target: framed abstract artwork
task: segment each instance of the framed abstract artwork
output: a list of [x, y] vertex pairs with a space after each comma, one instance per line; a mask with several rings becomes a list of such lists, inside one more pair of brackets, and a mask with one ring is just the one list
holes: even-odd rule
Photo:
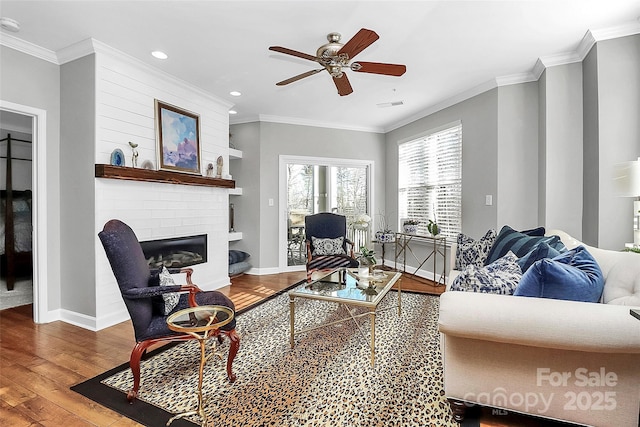
[[200, 138], [199, 115], [155, 99], [156, 134], [157, 144], [158, 169], [167, 170], [200, 175]]

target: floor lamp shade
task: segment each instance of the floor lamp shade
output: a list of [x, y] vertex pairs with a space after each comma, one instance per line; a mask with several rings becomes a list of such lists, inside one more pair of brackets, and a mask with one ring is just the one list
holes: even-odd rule
[[615, 176], [614, 180], [616, 188], [617, 195], [623, 197], [632, 197], [636, 198], [633, 204], [634, 247], [640, 246], [640, 157], [639, 160], [622, 163], [615, 166]]

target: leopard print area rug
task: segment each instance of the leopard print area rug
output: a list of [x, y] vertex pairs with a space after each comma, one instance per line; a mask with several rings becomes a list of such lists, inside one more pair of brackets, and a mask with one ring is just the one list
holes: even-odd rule
[[[296, 335], [294, 349], [289, 346], [289, 298], [285, 293], [237, 317], [237, 330], [241, 338], [241, 346], [233, 366], [238, 381], [232, 384], [227, 381], [225, 366], [228, 346], [226, 342], [216, 348], [223, 358], [211, 357], [205, 367], [203, 397], [209, 426], [368, 426], [458, 426], [451, 416], [448, 403], [444, 397], [437, 325], [439, 298], [434, 296], [408, 293], [402, 293], [402, 316], [397, 314], [397, 292], [391, 291], [381, 303], [376, 316], [376, 367], [370, 367], [369, 331], [369, 316], [359, 319], [362, 334], [352, 320]], [[172, 413], [181, 413], [197, 408], [197, 392], [199, 349], [197, 342], [185, 342], [141, 363], [142, 380], [138, 398]], [[297, 298], [296, 303], [296, 330], [347, 317], [346, 309], [339, 304]], [[101, 382], [125, 393], [132, 387], [131, 370], [127, 369]], [[211, 352], [216, 340], [210, 340], [206, 348]], [[196, 417], [189, 420], [200, 423]]]

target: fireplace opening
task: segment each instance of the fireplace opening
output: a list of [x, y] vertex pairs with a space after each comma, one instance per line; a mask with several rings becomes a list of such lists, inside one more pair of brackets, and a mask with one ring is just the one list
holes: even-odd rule
[[148, 263], [151, 268], [159, 268], [164, 265], [168, 268], [180, 268], [207, 262], [207, 234], [146, 241], [140, 242], [143, 252]]

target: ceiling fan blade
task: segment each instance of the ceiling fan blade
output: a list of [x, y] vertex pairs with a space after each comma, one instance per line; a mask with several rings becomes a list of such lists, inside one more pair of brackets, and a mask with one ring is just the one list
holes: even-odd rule
[[363, 28], [355, 35], [338, 51], [338, 55], [342, 54], [346, 54], [350, 60], [353, 58], [360, 52], [373, 43], [379, 38], [378, 34], [371, 30], [365, 29]]
[[350, 67], [352, 71], [379, 74], [394, 76], [399, 76], [403, 75], [406, 71], [406, 66], [399, 64], [394, 64], [371, 62], [361, 62], [360, 61], [352, 63]]
[[281, 86], [286, 85], [299, 80], [317, 73], [324, 70], [324, 68], [321, 69], [313, 70], [312, 70], [298, 75], [282, 81], [275, 84], [278, 86]]
[[287, 48], [279, 46], [270, 46], [269, 49], [270, 50], [294, 56], [312, 61], [317, 62], [317, 57], [315, 56], [300, 52]]
[[340, 77], [333, 77], [333, 80], [340, 96], [350, 95], [353, 91], [353, 90], [348, 79], [346, 74], [344, 74]]

